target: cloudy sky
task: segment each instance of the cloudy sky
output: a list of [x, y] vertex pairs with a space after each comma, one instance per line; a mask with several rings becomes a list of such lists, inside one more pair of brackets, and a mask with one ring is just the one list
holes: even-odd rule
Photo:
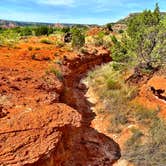
[[142, 11], [144, 9], [154, 9], [155, 2], [158, 2], [160, 7], [161, 11], [166, 11], [166, 0], [0, 0], [0, 19], [16, 20], [21, 21], [47, 22], [54, 23], [77, 23], [100, 24], [104, 24], [109, 22], [116, 21], [128, 15], [129, 13], [134, 12]]

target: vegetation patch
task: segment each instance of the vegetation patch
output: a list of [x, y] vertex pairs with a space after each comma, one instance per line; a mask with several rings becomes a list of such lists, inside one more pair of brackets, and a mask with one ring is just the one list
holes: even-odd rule
[[[165, 166], [166, 160], [166, 122], [161, 118], [158, 115], [160, 108], [156, 110], [149, 109], [131, 102], [138, 94], [137, 84], [129, 85], [125, 77], [127, 72], [132, 69], [134, 71], [133, 78], [137, 79], [137, 83], [142, 80], [145, 75], [149, 79], [156, 71], [160, 70], [164, 73], [166, 59], [165, 48], [166, 40], [165, 35], [166, 23], [166, 19], [161, 17], [160, 11], [157, 3], [154, 11], [146, 10], [139, 14], [133, 16], [128, 22], [128, 26], [127, 31], [121, 32], [121, 38], [117, 38], [117, 36], [111, 36], [113, 46], [111, 48], [111, 55], [113, 62], [104, 66], [100, 69], [95, 69], [94, 71], [89, 73], [88, 78], [89, 86], [93, 88], [94, 93], [99, 97], [99, 101], [104, 107], [99, 109], [102, 110], [102, 114], [108, 115], [110, 118], [110, 124], [107, 131], [120, 136], [124, 130], [124, 129], [131, 130], [131, 136], [124, 145], [125, 147], [122, 151], [122, 158], [132, 162], [137, 166]], [[100, 36], [99, 44], [103, 45], [103, 36]], [[132, 124], [135, 128], [129, 128]]]
[[[126, 148], [124, 152], [123, 153], [123, 158], [127, 159], [128, 161], [132, 162], [137, 166], [143, 165], [150, 166], [156, 165], [163, 166], [164, 166], [166, 162], [166, 157], [165, 159], [166, 153], [166, 123], [162, 120], [158, 118], [159, 119], [153, 120], [152, 126], [151, 124], [148, 133], [147, 140], [145, 143], [141, 143], [140, 138], [141, 136], [142, 138], [142, 133], [138, 132], [135, 134], [130, 138], [129, 139], [126, 144]], [[139, 139], [139, 143], [138, 141]]]
[[40, 42], [46, 44], [52, 44], [54, 43], [50, 40], [45, 38], [46, 39], [41, 39]]
[[93, 87], [94, 91], [99, 98], [101, 103], [104, 103], [103, 107], [105, 114], [110, 114], [111, 118], [110, 121], [110, 125], [108, 131], [114, 133], [119, 133], [124, 126], [128, 124], [131, 114], [131, 107], [130, 101], [135, 98], [138, 92], [137, 88], [134, 86], [130, 86], [126, 84], [125, 85], [124, 79], [122, 75], [124, 74], [122, 71], [122, 73], [113, 69], [113, 63], [110, 63], [110, 64], [102, 66], [102, 68], [100, 69], [96, 69], [92, 72], [89, 73], [87, 80], [89, 83], [89, 87]]
[[62, 81], [63, 79], [63, 75], [61, 71], [55, 68], [50, 68], [47, 72], [46, 70], [46, 74], [53, 73], [58, 79]]
[[82, 30], [76, 27], [75, 27], [71, 30], [72, 34], [72, 46], [73, 48], [78, 50], [82, 47], [84, 46], [85, 42], [85, 36]]

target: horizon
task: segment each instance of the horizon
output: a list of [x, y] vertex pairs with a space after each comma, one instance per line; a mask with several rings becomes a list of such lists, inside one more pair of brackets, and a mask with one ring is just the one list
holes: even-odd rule
[[77, 0], [36, 0], [35, 2], [32, 0], [24, 0], [24, 2], [20, 0], [0, 0], [0, 15], [1, 15], [0, 19], [14, 21], [29, 22], [48, 23], [52, 24], [56, 23], [67, 24], [94, 24], [103, 25], [110, 22], [115, 22], [127, 16], [131, 13], [140, 12], [143, 10], [148, 9], [153, 10], [155, 6], [155, 3], [159, 3], [160, 10], [163, 12], [166, 11], [166, 5], [164, 0], [157, 0], [159, 1], [154, 0], [150, 1], [150, 0], [145, 1], [141, 0], [138, 3], [137, 0], [116, 0], [116, 2], [112, 0], [88, 0], [90, 1], [84, 0], [85, 1]]

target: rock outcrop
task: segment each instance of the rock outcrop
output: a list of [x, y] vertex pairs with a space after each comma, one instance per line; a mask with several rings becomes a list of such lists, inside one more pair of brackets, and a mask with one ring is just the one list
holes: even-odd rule
[[36, 110], [26, 110], [19, 112], [18, 110], [16, 114], [9, 115], [5, 118], [0, 119], [0, 161], [1, 165], [21, 165], [32, 164], [37, 163], [43, 161], [43, 164], [48, 162], [50, 166], [52, 161], [56, 166], [55, 162], [58, 157], [53, 155], [55, 153], [59, 142], [63, 139], [63, 135], [65, 131], [72, 130], [72, 127], [79, 127], [80, 125], [81, 116], [77, 112], [77, 111], [63, 104], [57, 104], [50, 107], [43, 107]]
[[145, 84], [140, 88], [140, 91], [139, 95], [136, 99], [138, 102], [147, 107], [150, 108], [158, 110], [160, 107], [160, 111], [159, 113], [162, 117], [166, 118], [166, 79], [164, 75], [162, 77], [162, 75], [160, 76], [154, 76]]

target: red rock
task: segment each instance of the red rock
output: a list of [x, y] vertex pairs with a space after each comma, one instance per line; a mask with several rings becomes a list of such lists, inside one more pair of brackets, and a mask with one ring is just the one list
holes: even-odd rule
[[62, 138], [63, 132], [66, 128], [79, 127], [80, 125], [81, 116], [77, 112], [71, 108], [63, 104], [57, 104], [50, 107], [40, 108], [36, 110], [32, 110], [28, 112], [26, 111], [19, 112], [14, 115], [10, 116], [10, 115], [4, 118], [0, 119], [0, 164], [5, 165], [20, 165], [31, 164], [39, 161], [40, 160], [47, 160], [51, 156], [53, 152], [55, 152], [59, 142]]
[[[65, 166], [88, 165], [111, 166], [120, 156], [120, 151], [119, 147], [114, 141], [90, 127], [90, 123], [94, 115], [90, 110], [83, 93], [87, 90], [79, 83], [82, 76], [91, 68], [104, 62], [108, 62], [110, 60], [109, 51], [105, 51], [101, 48], [97, 51], [95, 55], [93, 53], [79, 57], [72, 53], [66, 60], [66, 65], [62, 65], [62, 72], [64, 77], [64, 81], [59, 81], [54, 74], [46, 73], [50, 68], [50, 65], [55, 65], [52, 67], [56, 67], [56, 65], [48, 61], [36, 61], [31, 58], [32, 53], [40, 53], [41, 57], [45, 55], [52, 58], [56, 58], [53, 55], [57, 49], [50, 51], [50, 46], [44, 45], [45, 49], [41, 43], [41, 50], [32, 50], [31, 53], [26, 51], [29, 45], [24, 44], [21, 49], [17, 50], [4, 48], [0, 48], [0, 53], [4, 53], [0, 57], [0, 103], [2, 107], [1, 112], [4, 110], [9, 114], [0, 117], [0, 165], [19, 166]], [[74, 109], [60, 102], [74, 106], [77, 110]], [[61, 56], [63, 57], [66, 52], [61, 49]], [[5, 55], [10, 53], [12, 50], [12, 56], [6, 57]], [[37, 39], [35, 38], [32, 42], [35, 46]]]

